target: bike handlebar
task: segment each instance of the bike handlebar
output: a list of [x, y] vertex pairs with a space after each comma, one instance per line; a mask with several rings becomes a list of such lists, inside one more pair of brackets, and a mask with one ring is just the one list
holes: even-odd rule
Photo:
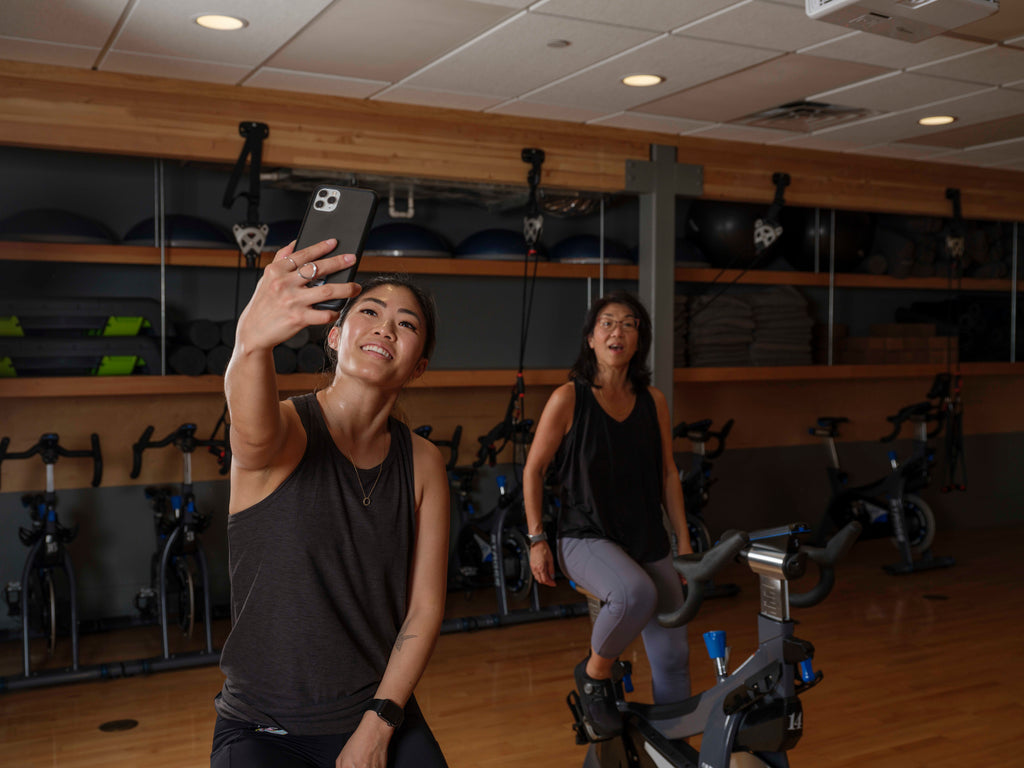
[[893, 431], [879, 440], [883, 442], [890, 442], [897, 438], [902, 428], [903, 423], [916, 417], [921, 418], [926, 422], [933, 421], [939, 423], [934, 431], [926, 433], [928, 438], [933, 438], [941, 432], [944, 424], [945, 414], [931, 402], [923, 401], [901, 408], [897, 414], [887, 417], [887, 420], [893, 424]]
[[[449, 459], [446, 463], [446, 470], [449, 471], [453, 470], [457, 463], [459, 446], [461, 439], [462, 429], [462, 425], [456, 425], [451, 440], [431, 440], [432, 443], [440, 448], [448, 447], [450, 451]], [[433, 429], [431, 425], [423, 425], [413, 430], [413, 432], [429, 440]]]
[[[486, 463], [490, 466], [495, 466], [497, 455], [509, 441], [516, 441], [518, 435], [521, 435], [520, 442], [528, 442], [534, 421], [530, 419], [514, 422], [509, 419], [505, 419], [497, 424], [492, 430], [485, 435], [477, 438], [481, 446], [477, 453], [477, 457], [471, 466], [475, 469]], [[502, 445], [497, 446], [500, 440]]]
[[673, 612], [658, 615], [659, 623], [666, 627], [677, 627], [690, 622], [697, 614], [703, 602], [706, 590], [714, 574], [731, 561], [750, 543], [748, 533], [734, 530], [726, 533], [716, 545], [706, 552], [678, 556], [673, 559], [673, 564], [677, 572], [686, 579], [686, 595], [683, 605]]
[[172, 443], [183, 453], [192, 453], [198, 447], [207, 447], [219, 450], [213, 451], [221, 465], [219, 474], [223, 475], [228, 472], [230, 465], [230, 447], [227, 438], [221, 440], [213, 439], [204, 440], [195, 437], [196, 424], [186, 422], [160, 440], [150, 441], [154, 429], [153, 425], [147, 426], [137, 442], [132, 446], [133, 456], [133, 465], [130, 475], [134, 480], [141, 473], [142, 453], [145, 449], [163, 447]]
[[819, 566], [819, 582], [807, 592], [789, 594], [790, 605], [801, 608], [814, 606], [823, 601], [831, 591], [835, 582], [834, 566], [852, 547], [861, 533], [862, 526], [857, 520], [852, 520], [832, 537], [824, 548], [811, 546], [801, 548], [810, 560]]
[[80, 458], [93, 457], [93, 477], [91, 481], [92, 487], [99, 487], [102, 477], [102, 457], [98, 433], [90, 434], [91, 449], [87, 450], [70, 450], [63, 447], [59, 444], [59, 436], [55, 433], [44, 433], [36, 444], [25, 451], [17, 452], [8, 452], [7, 448], [10, 442], [9, 437], [3, 437], [0, 441], [0, 465], [4, 459], [25, 459], [39, 454], [46, 465], [56, 464], [59, 457]]
[[[674, 612], [659, 614], [658, 620], [664, 627], [676, 627], [690, 622], [699, 612], [712, 578], [721, 569], [751, 546], [750, 533], [732, 530], [726, 533], [716, 545], [704, 553], [685, 555], [674, 558], [673, 563], [676, 570], [687, 582], [686, 597], [682, 606]], [[818, 564], [820, 570], [818, 583], [807, 592], [790, 595], [790, 604], [799, 607], [808, 607], [818, 604], [829, 594], [835, 583], [834, 568], [836, 563], [848, 550], [860, 534], [861, 526], [857, 521], [851, 521], [834, 537], [825, 548], [806, 546], [800, 547], [799, 551], [805, 553], [807, 558]], [[798, 531], [790, 530], [789, 535], [795, 535]]]
[[725, 450], [725, 441], [734, 424], [734, 419], [729, 419], [718, 432], [713, 432], [710, 428], [713, 422], [710, 418], [694, 422], [682, 422], [675, 426], [672, 432], [672, 438], [685, 438], [695, 442], [706, 442], [712, 439], [718, 440], [715, 449], [704, 454], [707, 459], [714, 459], [720, 456]]

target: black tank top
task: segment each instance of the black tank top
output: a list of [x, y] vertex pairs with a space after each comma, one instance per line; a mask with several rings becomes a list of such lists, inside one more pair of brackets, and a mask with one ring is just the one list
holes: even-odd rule
[[[313, 393], [292, 399], [307, 435], [306, 452], [293, 473], [268, 497], [228, 518], [232, 629], [221, 654], [221, 669], [227, 678], [214, 706], [224, 718], [278, 727], [299, 735], [341, 734], [354, 730], [381, 679], [407, 610], [407, 586], [414, 533], [415, 500], [411, 439], [407, 426], [390, 419], [390, 447], [368, 506], [364, 506], [353, 466], [335, 445]], [[377, 475], [375, 468], [359, 475], [367, 491]]]
[[572, 426], [560, 445], [554, 464], [555, 472], [561, 484], [562, 509], [559, 516], [559, 536], [580, 538], [606, 538], [618, 544], [636, 561], [642, 563], [658, 560], [669, 554], [670, 544], [662, 517], [663, 474], [661, 441], [656, 408], [650, 392], [645, 388], [637, 392], [634, 408], [625, 421], [617, 421], [607, 414], [597, 401], [590, 386], [575, 379], [575, 404]]

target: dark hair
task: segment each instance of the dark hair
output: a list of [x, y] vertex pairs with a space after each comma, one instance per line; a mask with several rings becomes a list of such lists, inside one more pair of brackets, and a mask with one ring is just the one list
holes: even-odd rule
[[[361, 295], [381, 286], [392, 286], [404, 288], [411, 292], [419, 304], [422, 311], [422, 329], [424, 336], [424, 343], [421, 359], [431, 357], [436, 343], [437, 327], [437, 310], [433, 298], [428, 292], [416, 285], [405, 274], [379, 274], [363, 282]], [[358, 301], [357, 297], [346, 303], [333, 327], [341, 328], [354, 304]], [[337, 352], [328, 345], [326, 350], [331, 369], [337, 365]]]
[[627, 306], [639, 322], [637, 350], [630, 361], [627, 374], [634, 391], [639, 391], [649, 386], [651, 381], [651, 373], [647, 361], [652, 342], [651, 319], [646, 309], [636, 296], [626, 291], [614, 291], [593, 302], [586, 315], [583, 326], [580, 352], [569, 373], [569, 380], [578, 379], [593, 387], [597, 371], [597, 362], [595, 354], [588, 342], [593, 333], [598, 318], [605, 308], [612, 304], [621, 304]]

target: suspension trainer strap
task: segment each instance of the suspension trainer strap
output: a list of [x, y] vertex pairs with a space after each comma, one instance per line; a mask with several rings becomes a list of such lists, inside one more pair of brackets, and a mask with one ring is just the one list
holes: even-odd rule
[[[750, 270], [756, 267], [770, 247], [784, 233], [780, 218], [780, 213], [785, 204], [784, 191], [791, 181], [789, 174], [781, 172], [774, 172], [771, 179], [776, 188], [773, 201], [764, 215], [755, 221], [753, 237], [755, 248], [754, 258], [728, 283], [717, 290], [709, 299], [691, 312], [690, 321], [707, 309], [745, 275]], [[709, 294], [727, 270], [729, 270], [742, 255], [742, 251], [738, 250], [701, 293], [694, 296], [694, 300], [702, 299]]]
[[[264, 123], [244, 121], [239, 124], [239, 132], [246, 140], [231, 175], [222, 202], [224, 208], [230, 208], [238, 197], [245, 197], [247, 201], [247, 210], [245, 222], [234, 225], [233, 232], [239, 247], [246, 260], [248, 268], [256, 267], [270, 228], [261, 222], [259, 214], [260, 192], [260, 181], [263, 141], [269, 136], [269, 127]], [[247, 158], [249, 161], [249, 192], [234, 193], [242, 177]]]
[[[526, 345], [535, 289], [539, 254], [537, 247], [543, 228], [543, 220], [538, 199], [538, 192], [545, 153], [541, 148], [523, 148], [521, 155], [522, 161], [531, 165], [527, 175], [529, 193], [523, 227], [526, 250], [524, 258], [523, 289], [519, 352], [516, 380], [512, 390], [510, 405], [511, 423], [514, 432], [524, 417], [525, 401], [525, 390], [523, 374]], [[532, 276], [529, 269], [532, 258], [533, 264]]]
[[[961, 371], [959, 343], [955, 365], [953, 361], [952, 343], [953, 335], [949, 335], [947, 345], [947, 376], [950, 382], [950, 387], [943, 404], [947, 417], [947, 430], [944, 441], [947, 481], [941, 490], [945, 492], [966, 490], [966, 462], [963, 441], [963, 406], [962, 397], [963, 379]], [[963, 271], [966, 267], [966, 230], [961, 207], [961, 191], [956, 188], [947, 188], [945, 195], [952, 203], [953, 215], [945, 236], [945, 247], [948, 260], [948, 273], [947, 324], [959, 339]]]

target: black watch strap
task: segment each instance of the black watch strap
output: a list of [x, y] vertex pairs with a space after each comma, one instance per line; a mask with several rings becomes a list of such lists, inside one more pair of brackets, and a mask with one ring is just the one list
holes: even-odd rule
[[402, 723], [404, 719], [404, 709], [394, 702], [388, 699], [372, 699], [366, 710], [373, 711], [392, 728], [398, 728]]

